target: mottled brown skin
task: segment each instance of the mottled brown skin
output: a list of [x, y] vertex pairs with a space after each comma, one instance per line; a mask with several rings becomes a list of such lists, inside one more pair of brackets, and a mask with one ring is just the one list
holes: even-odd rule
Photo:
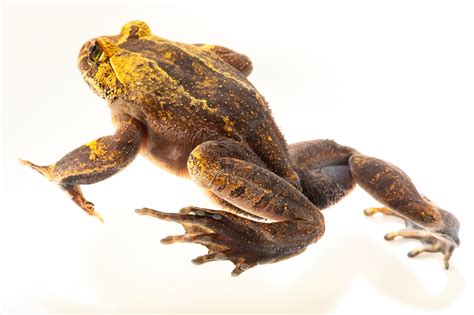
[[165, 213], [146, 208], [138, 209], [137, 213], [183, 224], [185, 235], [165, 237], [162, 243], [189, 242], [205, 245], [210, 252], [193, 260], [197, 264], [218, 260], [229, 260], [236, 264], [232, 274], [237, 275], [257, 264], [276, 262], [300, 253], [309, 245], [320, 239], [324, 232], [324, 219], [320, 211], [340, 200], [358, 184], [386, 207], [365, 209], [367, 215], [380, 212], [401, 217], [406, 221], [407, 229], [386, 234], [387, 241], [398, 236], [420, 239], [426, 245], [409, 253], [413, 257], [423, 251], [444, 253], [446, 269], [450, 255], [459, 242], [458, 235], [459, 223], [453, 215], [439, 208], [419, 193], [408, 177], [396, 167], [386, 162], [360, 154], [352, 148], [341, 146], [331, 140], [318, 140], [288, 145], [274, 122], [267, 104], [247, 78], [253, 68], [248, 57], [221, 46], [177, 43], [152, 35], [147, 25], [139, 20], [126, 23], [119, 35], [98, 37], [86, 43], [79, 52], [78, 65], [84, 78], [94, 91], [108, 102], [117, 131], [114, 135], [97, 139], [69, 153], [53, 165], [40, 166], [24, 161], [70, 194], [71, 198], [87, 213], [101, 218], [80, 191], [80, 185], [96, 183], [113, 175], [128, 165], [139, 152], [170, 172], [193, 180], [225, 209], [217, 211], [188, 206], [177, 213]]

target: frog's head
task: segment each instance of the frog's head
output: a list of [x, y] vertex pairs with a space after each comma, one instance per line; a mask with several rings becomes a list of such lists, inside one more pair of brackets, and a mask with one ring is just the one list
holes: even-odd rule
[[139, 54], [121, 48], [120, 45], [130, 40], [137, 40], [142, 37], [151, 36], [150, 28], [143, 22], [139, 21], [133, 21], [124, 25], [119, 35], [115, 36], [104, 36], [93, 39], [85, 43], [82, 47], [79, 54], [77, 63], [80, 71], [83, 77], [93, 91], [106, 100], [111, 101], [125, 94], [127, 88], [142, 81], [141, 79], [147, 73], [143, 71], [137, 71], [137, 69], [146, 66], [146, 60]]

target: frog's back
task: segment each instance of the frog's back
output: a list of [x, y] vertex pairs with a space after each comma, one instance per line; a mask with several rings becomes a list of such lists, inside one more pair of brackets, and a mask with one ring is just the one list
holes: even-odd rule
[[[146, 97], [142, 98], [144, 105], [139, 106], [149, 130], [149, 143], [152, 147], [149, 151], [155, 159], [174, 169], [185, 172], [185, 160], [194, 147], [205, 141], [226, 137], [247, 143], [251, 148], [267, 165], [271, 170], [278, 174], [286, 174], [289, 166], [288, 154], [285, 140], [274, 122], [269, 109], [264, 99], [247, 79], [244, 74], [226, 62], [218, 55], [203, 46], [173, 42], [152, 35], [136, 38], [129, 38], [118, 45], [120, 49], [139, 56], [147, 70], [152, 71], [150, 77], [156, 77], [155, 83], [150, 84], [150, 78], [142, 78], [147, 82], [136, 90], [141, 91], [147, 90]], [[163, 143], [169, 143], [164, 147]], [[152, 91], [150, 85], [154, 86]]]
[[[154, 63], [182, 88], [182, 92], [194, 100], [206, 104], [205, 109], [209, 120], [216, 119], [221, 125], [223, 120], [228, 120], [232, 123], [232, 127], [243, 131], [248, 130], [248, 125], [263, 120], [270, 116], [264, 100], [254, 87], [241, 72], [228, 64], [215, 54], [196, 45], [185, 44], [169, 41], [153, 36], [147, 38], [131, 39], [121, 44], [120, 47], [129, 51], [139, 53]], [[231, 126], [227, 128], [229, 132]]]

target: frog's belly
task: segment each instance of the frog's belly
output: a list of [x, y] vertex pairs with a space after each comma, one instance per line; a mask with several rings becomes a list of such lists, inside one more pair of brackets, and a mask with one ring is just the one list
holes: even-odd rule
[[149, 137], [142, 146], [141, 153], [159, 167], [164, 169], [176, 175], [183, 177], [189, 177], [187, 166], [187, 160], [193, 148], [193, 146], [185, 142], [180, 141], [177, 139], [174, 141], [168, 141], [167, 139], [160, 137], [155, 137], [149, 138]]

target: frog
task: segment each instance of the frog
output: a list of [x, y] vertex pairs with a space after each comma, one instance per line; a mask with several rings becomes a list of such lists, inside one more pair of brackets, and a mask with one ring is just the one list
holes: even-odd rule
[[95, 139], [70, 152], [53, 164], [41, 166], [26, 160], [20, 160], [57, 185], [86, 213], [103, 221], [91, 202], [84, 197], [80, 186], [100, 182], [123, 170], [140, 154], [170, 173], [194, 181], [216, 205], [217, 210], [188, 205], [177, 212], [166, 212], [145, 208], [134, 210], [140, 215], [178, 223], [184, 228], [184, 234], [167, 236], [160, 241], [165, 244], [184, 243], [200, 244], [207, 248], [208, 252], [192, 260], [196, 264], [227, 260], [233, 263], [232, 275], [236, 276], [257, 265], [278, 262], [302, 253], [309, 246], [319, 241], [325, 232], [323, 210], [332, 206], [346, 196], [358, 185], [382, 205], [363, 210], [367, 217], [379, 213], [400, 218], [405, 221], [405, 228], [384, 235], [387, 241], [400, 237], [419, 240], [422, 245], [407, 253], [410, 258], [425, 252], [440, 252], [443, 256], [444, 265], [447, 270], [452, 253], [460, 245], [459, 234], [460, 222], [454, 215], [438, 206], [419, 192], [408, 175], [395, 165], [327, 139], [322, 139], [288, 144], [273, 118], [269, 105], [248, 78], [253, 70], [253, 64], [247, 56], [222, 46], [209, 44], [188, 44], [169, 40], [153, 34], [146, 22], [132, 21], [125, 24], [118, 35], [97, 37], [86, 42], [80, 50], [77, 62], [81, 75], [92, 90], [108, 104], [116, 130], [114, 134]]

